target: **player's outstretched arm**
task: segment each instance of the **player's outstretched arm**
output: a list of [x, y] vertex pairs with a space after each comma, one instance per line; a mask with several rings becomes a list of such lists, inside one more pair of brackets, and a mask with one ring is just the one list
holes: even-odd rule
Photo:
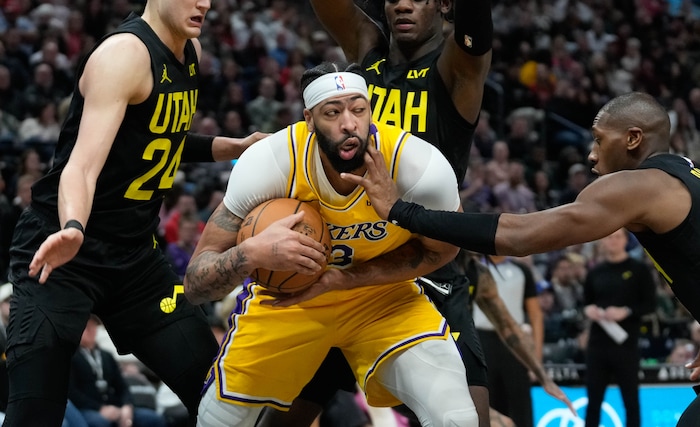
[[238, 159], [243, 152], [254, 143], [270, 135], [268, 133], [255, 132], [243, 138], [234, 138], [219, 136], [216, 137], [213, 142], [212, 149], [213, 159], [216, 161], [222, 161]]
[[[381, 216], [415, 233], [446, 242], [471, 251], [488, 254], [523, 256], [560, 249], [573, 245], [600, 239], [623, 227], [633, 231], [649, 229], [658, 234], [665, 233], [676, 227], [687, 215], [690, 205], [690, 196], [687, 189], [680, 181], [657, 169], [623, 170], [601, 176], [584, 188], [574, 202], [541, 211], [524, 214], [489, 214], [428, 210], [418, 204], [405, 202], [398, 198], [396, 187], [385, 168], [376, 166], [384, 164], [383, 155], [370, 148], [364, 157], [368, 172], [362, 177], [341, 173], [343, 179], [364, 187], [375, 210]], [[675, 210], [659, 210], [653, 206], [677, 206]], [[652, 206], [647, 202], [651, 194], [658, 198], [657, 203]]]
[[234, 138], [221, 136], [205, 135], [190, 132], [187, 136], [181, 158], [183, 162], [205, 162], [224, 161], [238, 159], [243, 152], [254, 143], [270, 135], [268, 134], [259, 132], [255, 132], [248, 136], [243, 138]]
[[379, 28], [352, 0], [310, 0], [317, 17], [322, 24], [342, 49], [348, 62], [361, 62], [368, 51], [382, 42], [383, 37]]
[[440, 74], [451, 96], [453, 103], [462, 116], [471, 123], [475, 123], [480, 112], [485, 82], [491, 65], [493, 32], [493, 26], [490, 0], [453, 0], [453, 10], [447, 14], [452, 18], [451, 31], [447, 34], [442, 53], [437, 63]]
[[195, 304], [221, 299], [227, 295], [257, 268], [264, 268], [272, 270], [289, 270], [304, 274], [314, 274], [326, 266], [326, 258], [323, 246], [312, 238], [292, 230], [292, 227], [303, 219], [303, 211], [276, 221], [259, 234], [243, 241], [240, 245], [236, 246], [237, 235], [243, 219], [231, 213], [222, 202], [213, 213], [207, 224], [189, 263], [184, 280], [185, 294], [189, 301]]

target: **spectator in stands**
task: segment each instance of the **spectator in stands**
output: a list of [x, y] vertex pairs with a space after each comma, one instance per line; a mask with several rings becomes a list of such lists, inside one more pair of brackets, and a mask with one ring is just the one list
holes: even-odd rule
[[493, 156], [486, 164], [486, 168], [490, 179], [487, 183], [493, 187], [502, 182], [506, 182], [509, 177], [509, 166], [510, 156], [508, 144], [502, 140], [497, 140], [493, 146]]
[[700, 164], [700, 131], [696, 128], [695, 120], [683, 98], [677, 98], [673, 100], [672, 108], [669, 112], [669, 116], [672, 124], [671, 139], [671, 152], [692, 159], [696, 164]]
[[311, 40], [311, 50], [306, 58], [306, 62], [309, 67], [313, 67], [323, 62], [326, 57], [327, 51], [331, 46], [330, 37], [324, 30], [317, 30], [312, 33], [310, 38]]
[[88, 321], [80, 342], [79, 350], [74, 354], [71, 365], [70, 382], [68, 395], [70, 399], [81, 412], [90, 427], [108, 427], [112, 425], [127, 426], [142, 427], [166, 427], [164, 419], [152, 410], [133, 406], [132, 396], [119, 366], [111, 353], [100, 348], [96, 344], [96, 339], [97, 328], [100, 323], [99, 319], [93, 315]]
[[508, 167], [508, 180], [500, 183], [493, 187], [493, 193], [497, 203], [497, 210], [501, 212], [518, 213], [523, 213], [532, 212], [537, 211], [534, 200], [534, 193], [527, 185], [525, 179], [525, 171], [523, 163], [518, 160], [510, 160]]
[[65, 46], [65, 54], [70, 64], [68, 71], [72, 72], [78, 64], [87, 42], [86, 38], [83, 12], [79, 10], [74, 9], [70, 11], [66, 25], [66, 29], [62, 37], [62, 42]]
[[176, 273], [182, 278], [184, 278], [187, 266], [196, 246], [198, 240], [201, 233], [200, 226], [202, 222], [197, 215], [190, 213], [182, 213], [178, 215], [178, 228], [177, 233], [178, 239], [174, 242], [169, 243], [166, 247], [166, 256]]
[[624, 56], [620, 60], [620, 64], [624, 70], [634, 74], [639, 70], [641, 63], [642, 58], [641, 49], [641, 43], [639, 39], [632, 37], [627, 40], [625, 46]]
[[40, 63], [34, 67], [32, 82], [24, 89], [23, 97], [27, 111], [37, 111], [38, 107], [44, 102], [51, 101], [58, 103], [66, 96], [70, 93], [66, 88], [62, 87], [56, 83], [52, 66], [46, 63]]
[[493, 153], [493, 147], [497, 139], [496, 131], [492, 128], [490, 122], [491, 114], [487, 111], [482, 109], [479, 120], [474, 131], [473, 146], [477, 149], [481, 157], [492, 159]]
[[510, 158], [520, 160], [524, 160], [532, 150], [534, 146], [538, 144], [539, 138], [533, 127], [534, 118], [519, 114], [514, 114], [509, 117], [509, 129], [506, 141], [508, 145]]
[[577, 278], [573, 263], [567, 256], [561, 254], [553, 263], [550, 269], [550, 278], [549, 282], [555, 295], [555, 308], [561, 312], [570, 336], [576, 335], [579, 329], [583, 306], [583, 289], [582, 285]]
[[[556, 344], [563, 340], [570, 338], [566, 329], [562, 327], [563, 323], [561, 310], [557, 307], [555, 294], [551, 286], [546, 286], [538, 292], [537, 296], [540, 307], [543, 314], [544, 330], [544, 344]], [[563, 359], [560, 359], [561, 355], [550, 355], [550, 361], [556, 363], [563, 363]]]
[[284, 105], [281, 102], [275, 99], [276, 89], [276, 81], [270, 77], [264, 77], [260, 79], [258, 87], [258, 93], [257, 97], [248, 103], [246, 107], [247, 113], [251, 120], [253, 126], [256, 130], [269, 129], [271, 125], [270, 123], [276, 115], [278, 110]]
[[58, 122], [57, 105], [54, 101], [46, 99], [47, 100], [40, 100], [34, 107], [35, 111], [21, 122], [18, 132], [18, 140], [23, 147], [33, 147], [39, 152], [40, 158], [47, 161], [52, 158], [58, 139], [60, 132], [60, 123]]
[[179, 234], [180, 218], [183, 216], [189, 216], [197, 220], [197, 229], [198, 233], [202, 232], [205, 224], [198, 218], [198, 211], [195, 197], [191, 194], [187, 193], [183, 193], [178, 198], [175, 206], [170, 213], [165, 225], [165, 239], [167, 243], [177, 243], [179, 239]]
[[[18, 89], [18, 82], [14, 82], [10, 68], [0, 62], [0, 114], [10, 116], [19, 121], [23, 116], [23, 105], [21, 97], [21, 93]], [[2, 135], [2, 128], [0, 124], [0, 135]]]
[[42, 44], [41, 49], [33, 53], [30, 57], [30, 66], [34, 67], [41, 63], [45, 63], [51, 66], [54, 73], [54, 77], [58, 77], [58, 84], [63, 85], [70, 84], [72, 78], [71, 67], [73, 65], [65, 54], [60, 52], [58, 42], [52, 38], [46, 38]]
[[601, 17], [594, 17], [592, 23], [591, 28], [585, 32], [586, 41], [589, 48], [592, 52], [601, 53], [605, 52], [607, 49], [609, 44], [616, 40], [616, 36], [607, 32], [605, 27], [605, 23]]
[[459, 192], [463, 210], [467, 212], [493, 212], [496, 204], [496, 200], [491, 187], [487, 181], [487, 172], [486, 167], [482, 158], [477, 156], [472, 156], [469, 161], [469, 165], [465, 179], [460, 187]]
[[[39, 153], [35, 148], [27, 148], [22, 151], [19, 160], [16, 173], [18, 177], [24, 175], [30, 175], [35, 177], [35, 179], [41, 178], [45, 173], [46, 165], [43, 163]], [[14, 195], [16, 193], [10, 193]]]
[[683, 338], [679, 338], [674, 340], [673, 346], [668, 356], [665, 361], [666, 363], [676, 365], [683, 366], [692, 361], [696, 355], [696, 350], [694, 344], [689, 339]]
[[533, 179], [533, 183], [531, 187], [533, 189], [534, 197], [534, 202], [536, 210], [543, 210], [558, 205], [559, 195], [558, 191], [552, 188], [549, 175], [543, 170], [537, 170], [534, 174]]
[[225, 87], [226, 83], [222, 77], [219, 58], [209, 51], [203, 48], [199, 64], [199, 73], [198, 77], [199, 83], [199, 92], [197, 104], [197, 110], [203, 114], [208, 115], [214, 113], [218, 106], [218, 101]]
[[241, 119], [242, 126], [247, 132], [251, 125], [251, 121], [247, 109], [247, 102], [243, 85], [241, 83], [233, 81], [228, 83], [220, 99], [219, 107], [219, 111], [237, 111]]
[[221, 135], [225, 136], [230, 137], [238, 138], [245, 137], [248, 133], [245, 128], [239, 111], [233, 110], [229, 110], [225, 112], [221, 121]]
[[37, 179], [35, 175], [25, 174], [19, 177], [16, 181], [16, 189], [12, 194], [16, 194], [10, 206], [0, 210], [0, 276], [1, 280], [6, 280], [7, 276], [7, 270], [9, 266], [9, 251], [12, 241], [13, 232], [21, 213], [31, 203], [31, 187]]
[[688, 103], [690, 112], [693, 116], [696, 129], [700, 130], [700, 87], [694, 87], [689, 91], [688, 96]]
[[583, 163], [578, 163], [569, 167], [568, 172], [568, 179], [566, 188], [560, 193], [559, 204], [564, 204], [572, 202], [576, 199], [581, 190], [587, 186], [590, 180], [590, 174], [589, 169]]

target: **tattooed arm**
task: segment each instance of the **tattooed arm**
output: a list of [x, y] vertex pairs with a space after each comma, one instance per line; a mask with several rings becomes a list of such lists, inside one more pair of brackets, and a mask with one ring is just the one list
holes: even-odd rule
[[510, 314], [499, 294], [497, 286], [487, 267], [477, 261], [478, 283], [475, 300], [479, 307], [493, 325], [502, 340], [513, 354], [534, 374], [547, 393], [565, 403], [575, 413], [573, 406], [566, 395], [553, 381], [546, 373], [540, 359], [536, 355], [534, 341], [522, 331], [520, 327]]
[[229, 293], [248, 276], [256, 268], [264, 268], [272, 270], [291, 270], [304, 274], [314, 274], [327, 264], [323, 246], [311, 238], [290, 229], [303, 219], [303, 212], [296, 213], [273, 223], [259, 234], [244, 241], [239, 245], [235, 246], [242, 219], [231, 213], [222, 202], [213, 213], [206, 226], [189, 263], [184, 280], [185, 294], [189, 301], [195, 304], [221, 299]]
[[318, 281], [306, 290], [290, 297], [280, 296], [278, 300], [266, 302], [281, 306], [288, 306], [299, 303], [331, 290], [348, 289], [364, 286], [397, 283], [430, 273], [448, 262], [456, 256], [458, 249], [452, 245], [422, 237], [410, 240], [397, 248], [380, 256], [345, 269], [330, 268], [320, 277]]

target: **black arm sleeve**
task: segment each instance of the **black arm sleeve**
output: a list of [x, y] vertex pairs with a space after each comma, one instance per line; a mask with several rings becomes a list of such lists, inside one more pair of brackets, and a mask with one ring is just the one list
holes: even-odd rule
[[454, 0], [454, 17], [454, 35], [456, 43], [466, 52], [471, 55], [478, 56], [484, 55], [492, 48], [493, 30], [493, 23], [491, 9], [491, 2], [488, 0]]
[[182, 162], [214, 162], [212, 147], [215, 136], [204, 135], [188, 132], [184, 143], [185, 145], [181, 156]]
[[443, 241], [465, 249], [485, 254], [495, 254], [495, 236], [500, 214], [482, 214], [427, 210], [422, 206], [412, 203], [405, 202], [399, 199], [393, 206], [389, 214], [389, 220], [393, 223], [407, 229], [412, 232], [437, 240]]

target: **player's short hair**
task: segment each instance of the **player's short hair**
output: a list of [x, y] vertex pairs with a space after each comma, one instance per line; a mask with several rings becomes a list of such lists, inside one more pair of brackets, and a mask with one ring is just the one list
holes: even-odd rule
[[607, 113], [606, 120], [614, 125], [626, 128], [630, 126], [636, 126], [642, 129], [646, 133], [658, 132], [660, 136], [670, 137], [670, 120], [667, 112], [663, 106], [652, 96], [646, 93], [640, 92], [631, 92], [620, 95], [612, 99], [601, 108], [600, 113]]

